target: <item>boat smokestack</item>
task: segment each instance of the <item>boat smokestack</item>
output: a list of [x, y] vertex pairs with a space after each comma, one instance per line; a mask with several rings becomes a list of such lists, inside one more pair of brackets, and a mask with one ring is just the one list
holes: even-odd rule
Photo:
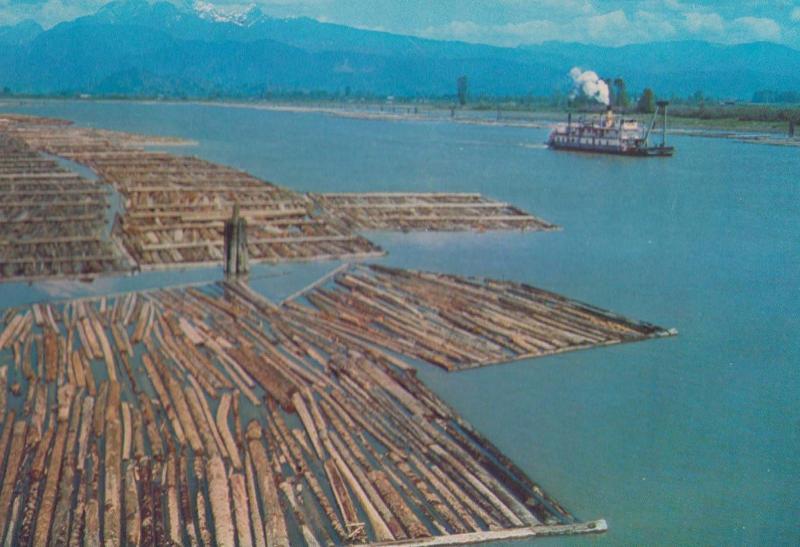
[[612, 128], [614, 124], [614, 115], [613, 110], [611, 105], [608, 105], [606, 109], [605, 118], [605, 127], [608, 128]]

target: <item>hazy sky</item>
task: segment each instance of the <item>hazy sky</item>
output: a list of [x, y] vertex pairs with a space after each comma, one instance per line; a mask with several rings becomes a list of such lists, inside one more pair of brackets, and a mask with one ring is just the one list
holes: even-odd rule
[[[764, 40], [782, 43], [800, 48], [800, 0], [729, 0], [692, 2], [679, 0], [255, 0], [251, 2], [236, 0], [211, 0], [219, 9], [235, 9], [254, 4], [272, 16], [308, 16], [321, 20], [368, 28], [442, 39], [452, 39], [509, 46], [553, 40], [575, 41], [613, 45], [656, 40], [697, 39], [728, 43]], [[107, 2], [102, 0], [0, 0], [0, 24], [10, 24], [25, 18], [32, 18], [47, 26], [93, 12]]]

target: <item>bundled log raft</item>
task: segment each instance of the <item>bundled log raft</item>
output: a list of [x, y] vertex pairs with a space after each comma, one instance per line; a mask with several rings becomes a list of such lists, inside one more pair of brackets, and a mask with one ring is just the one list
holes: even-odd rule
[[56, 162], [31, 149], [25, 142], [0, 132], [0, 241], [0, 279], [6, 279], [97, 274], [123, 270], [126, 265], [119, 250], [104, 233], [105, 211], [109, 206], [107, 187], [68, 171]]
[[558, 230], [557, 226], [527, 213], [510, 204], [494, 201], [475, 193], [390, 193], [334, 193], [316, 194], [310, 195], [321, 208], [339, 220], [350, 229], [357, 230], [364, 229], [398, 231], [533, 230], [540, 231]]
[[335, 275], [329, 286], [315, 286], [284, 305], [298, 315], [308, 315], [308, 308], [299, 303], [300, 298], [312, 305], [317, 314], [314, 319], [329, 332], [380, 344], [391, 350], [432, 363], [448, 370], [458, 370], [592, 347], [674, 335], [675, 331], [647, 323], [628, 319], [608, 311], [524, 284], [390, 268], [378, 265], [352, 267]]
[[[223, 262], [224, 225], [237, 202], [248, 227], [247, 250], [251, 260], [266, 262], [366, 257], [383, 254], [381, 250], [334, 219], [320, 214], [308, 197], [258, 179], [244, 172], [197, 158], [144, 150], [146, 144], [181, 144], [174, 141], [52, 123], [48, 119], [7, 116], [0, 117], [0, 131], [33, 150], [52, 154], [89, 166], [105, 184], [113, 185], [121, 196], [123, 210], [114, 223], [113, 235], [142, 270], [174, 266], [218, 264]], [[95, 205], [105, 198], [102, 185], [79, 186], [96, 193], [47, 195], [50, 220], [63, 218], [84, 223], [103, 222], [102, 212]], [[25, 184], [38, 184], [43, 167], [25, 167]], [[16, 210], [27, 214], [28, 195], [14, 197]], [[77, 178], [61, 172], [60, 186], [75, 188]], [[77, 226], [71, 234], [90, 235], [94, 233]], [[3, 233], [3, 211], [0, 207], [0, 238]], [[13, 168], [23, 169], [20, 158]], [[0, 186], [4, 185], [0, 161]], [[86, 245], [86, 241], [66, 243]], [[29, 186], [17, 186], [22, 191]]]
[[[15, 545], [86, 544], [279, 546], [396, 542], [413, 545], [476, 542], [488, 539], [602, 531], [605, 523], [580, 523], [420, 382], [409, 365], [385, 351], [351, 325], [329, 323], [321, 312], [292, 303], [282, 307], [272, 305], [239, 281], [185, 289], [167, 289], [9, 310], [0, 316], [0, 363], [9, 384], [27, 378], [21, 393], [8, 395], [0, 442], [0, 537]], [[410, 274], [376, 272], [343, 272], [336, 282], [349, 282], [350, 277], [389, 275], [400, 286]], [[381, 303], [413, 314], [413, 305], [388, 292]], [[419, 329], [430, 329], [422, 316]]]
[[[145, 269], [217, 264], [224, 261], [224, 227], [237, 203], [248, 228], [246, 248], [250, 260], [264, 262], [353, 258], [381, 255], [383, 251], [355, 232], [362, 229], [447, 231], [482, 230], [554, 230], [558, 227], [506, 203], [498, 202], [473, 193], [352, 193], [303, 195], [263, 181], [241, 171], [197, 158], [145, 150], [145, 145], [180, 145], [183, 141], [73, 126], [65, 121], [6, 114], [0, 117], [0, 187], [6, 199], [0, 206], [0, 278], [99, 273], [135, 266]], [[101, 180], [89, 182], [41, 155], [42, 151], [89, 166]], [[113, 223], [113, 245], [104, 234], [109, 184], [120, 194], [122, 210]]]

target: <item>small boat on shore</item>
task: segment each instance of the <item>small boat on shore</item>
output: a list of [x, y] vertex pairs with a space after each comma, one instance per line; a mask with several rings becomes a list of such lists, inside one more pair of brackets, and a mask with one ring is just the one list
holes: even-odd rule
[[[666, 157], [674, 155], [674, 147], [666, 145], [666, 101], [658, 101], [658, 106], [649, 125], [645, 126], [634, 119], [617, 118], [610, 105], [601, 117], [593, 119], [581, 118], [574, 123], [570, 112], [567, 123], [557, 125], [550, 134], [547, 143], [551, 149], [647, 157]], [[650, 136], [660, 112], [663, 112], [662, 138], [660, 144], [653, 146], [649, 143]]]

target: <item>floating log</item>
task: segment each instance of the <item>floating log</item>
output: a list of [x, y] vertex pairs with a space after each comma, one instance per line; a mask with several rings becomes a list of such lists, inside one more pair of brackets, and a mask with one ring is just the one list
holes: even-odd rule
[[73, 491], [75, 479], [77, 443], [80, 423], [82, 415], [82, 397], [79, 395], [73, 399], [66, 442], [60, 482], [58, 489], [58, 500], [55, 507], [51, 535], [51, 540], [54, 545], [65, 546], [69, 543], [70, 529], [73, 519], [71, 519]]
[[254, 547], [266, 547], [265, 529], [258, 502], [256, 480], [254, 476], [251, 459], [248, 451], [244, 450], [245, 458], [244, 462], [247, 493], [247, 498], [249, 506], [249, 512], [252, 522], [252, 535]]
[[136, 472], [136, 463], [132, 461], [128, 461], [125, 466], [124, 483], [125, 488], [124, 493], [125, 521], [126, 542], [130, 545], [139, 545], [141, 536], [141, 517], [139, 507], [139, 496], [137, 487]]
[[5, 366], [0, 366], [0, 421], [2, 421], [5, 415], [7, 404], [8, 378], [8, 367], [4, 365]]
[[188, 539], [188, 544], [192, 546], [199, 546], [197, 534], [194, 523], [195, 517], [191, 507], [190, 490], [188, 482], [188, 467], [185, 454], [179, 454], [177, 460], [177, 478], [179, 494], [180, 509], [181, 519], [184, 524], [184, 530]]
[[225, 464], [219, 456], [212, 456], [206, 459], [206, 475], [208, 479], [208, 497], [211, 502], [211, 513], [214, 517], [214, 535], [217, 545], [234, 547], [236, 543], [236, 535], [234, 531], [230, 503], [230, 490], [228, 486], [228, 479], [225, 472]]
[[247, 489], [243, 473], [230, 473], [230, 488], [234, 511], [235, 519], [237, 540], [239, 547], [253, 547], [253, 540], [250, 528], [250, 521]]
[[3, 543], [4, 547], [12, 547], [14, 544], [15, 527], [20, 510], [22, 495], [17, 495], [14, 499], [10, 517], [9, 526], [6, 532], [5, 538]]
[[385, 472], [374, 470], [369, 472], [368, 477], [379, 493], [381, 497], [398, 517], [403, 526], [408, 532], [408, 536], [412, 538], [418, 538], [427, 537], [431, 535], [430, 533], [391, 484]]
[[166, 463], [166, 479], [169, 532], [170, 540], [177, 545], [183, 544], [183, 538], [179, 502], [177, 471], [177, 464], [175, 456], [171, 454], [168, 457]]
[[230, 408], [231, 396], [229, 393], [224, 393], [221, 397], [216, 418], [216, 423], [223, 442], [234, 469], [241, 469], [242, 463], [238, 449], [228, 426], [228, 413]]
[[42, 478], [44, 474], [47, 456], [55, 430], [53, 426], [48, 426], [36, 449], [29, 471], [30, 479], [27, 498], [25, 505], [17, 539], [18, 545], [30, 545], [38, 509], [39, 495], [42, 485]]
[[[8, 513], [12, 500], [13, 490], [20, 463], [24, 454], [25, 437], [27, 432], [27, 423], [23, 420], [14, 421], [14, 413], [12, 410], [8, 416], [5, 428], [10, 432], [10, 446], [3, 476], [2, 486], [0, 488], [0, 537], [4, 533], [8, 518]], [[3, 438], [0, 442], [0, 447], [5, 451], [5, 446], [8, 442], [8, 437], [4, 430]]]
[[251, 421], [248, 425], [247, 430], [248, 450], [253, 463], [261, 495], [265, 508], [266, 517], [265, 530], [266, 541], [269, 547], [289, 547], [288, 533], [279, 500], [277, 489], [265, 449], [261, 441], [263, 433], [257, 422]]
[[204, 430], [207, 426], [207, 430], [211, 435], [215, 449], [214, 450], [218, 451], [223, 458], [228, 456], [227, 449], [217, 425], [217, 422], [212, 413], [207, 401], [199, 384], [192, 375], [188, 375], [191, 388], [187, 388], [187, 394], [189, 389], [193, 392], [201, 411], [201, 419], [195, 420], [199, 423], [204, 423]]
[[122, 437], [120, 414], [120, 384], [112, 380], [109, 384], [107, 404], [105, 418], [106, 422], [105, 435], [104, 483], [105, 487], [103, 513], [103, 539], [106, 546], [120, 545], [123, 539], [122, 532], [122, 471], [121, 467]]
[[186, 437], [184, 431], [183, 423], [178, 417], [162, 380], [154, 365], [150, 356], [146, 354], [142, 356], [142, 362], [148, 374], [150, 380], [172, 425], [175, 436], [180, 444], [186, 444]]
[[213, 435], [210, 430], [197, 395], [193, 388], [189, 387], [184, 389], [187, 403], [193, 419], [198, 425], [199, 436], [202, 438], [202, 444], [204, 447], [204, 453], [210, 456], [221, 456], [220, 451]]
[[[199, 538], [202, 545], [213, 545], [214, 539], [208, 525], [207, 516], [207, 506], [204, 494], [202, 489], [197, 489], [196, 496], [196, 507], [197, 523], [199, 534]], [[205, 472], [203, 468], [202, 458], [197, 457], [194, 461], [194, 465], [195, 473], [198, 483], [201, 484], [205, 482]]]
[[136, 462], [136, 475], [138, 479], [139, 489], [139, 503], [140, 521], [139, 544], [144, 545], [155, 545], [155, 538], [154, 521], [157, 517], [153, 513], [152, 463], [149, 457], [143, 457]]

